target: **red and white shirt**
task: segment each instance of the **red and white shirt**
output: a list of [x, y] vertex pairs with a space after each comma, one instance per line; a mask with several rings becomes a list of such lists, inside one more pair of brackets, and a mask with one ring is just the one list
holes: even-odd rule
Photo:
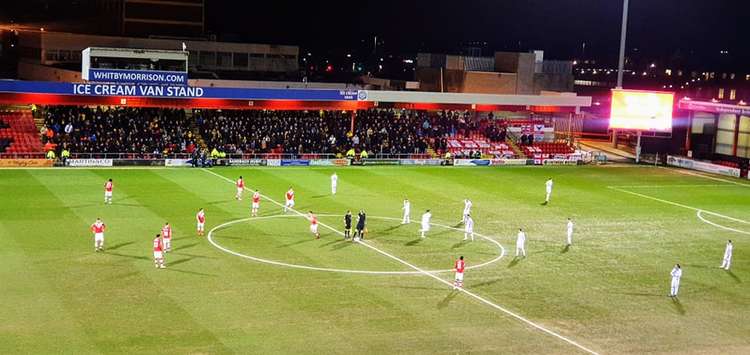
[[95, 223], [91, 225], [91, 231], [96, 234], [100, 234], [103, 233], [106, 227], [104, 223], [102, 222], [95, 222]]
[[111, 181], [107, 181], [105, 184], [105, 191], [108, 192], [112, 192], [113, 190], [113, 183]]
[[464, 261], [459, 259], [455, 263], [455, 269], [457, 273], [463, 273], [465, 268], [465, 263]]
[[260, 201], [260, 194], [257, 192], [255, 192], [252, 197], [252, 202], [255, 203], [259, 203]]
[[317, 225], [318, 223], [317, 217], [315, 215], [311, 215], [310, 218], [311, 225]]
[[236, 187], [239, 189], [240, 189], [244, 188], [245, 184], [244, 185], [244, 180], [242, 179], [238, 179], [236, 183]]
[[286, 200], [289, 201], [294, 200], [294, 191], [290, 189], [286, 193]]
[[199, 211], [196, 216], [196, 220], [200, 223], [204, 223], [205, 221], [205, 215], [203, 211]]
[[164, 226], [161, 231], [162, 237], [166, 239], [170, 239], [172, 235], [172, 231], [171, 226]]
[[162, 252], [163, 250], [163, 245], [161, 239], [157, 237], [153, 241], [153, 247], [154, 252]]

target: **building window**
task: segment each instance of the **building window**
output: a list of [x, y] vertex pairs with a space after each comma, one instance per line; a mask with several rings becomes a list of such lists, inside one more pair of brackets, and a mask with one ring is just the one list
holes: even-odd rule
[[251, 53], [249, 54], [250, 58], [265, 58], [265, 54], [263, 53]]
[[58, 51], [56, 50], [49, 50], [45, 51], [45, 60], [50, 61], [57, 61], [58, 59]]
[[720, 99], [724, 99], [724, 88], [720, 88], [718, 94], [718, 98]]
[[217, 55], [216, 61], [216, 65], [220, 67], [231, 67], [232, 65], [232, 55], [231, 53], [223, 52], [218, 52]]
[[248, 54], [246, 53], [233, 53], [233, 64], [234, 68], [247, 68], [248, 64]]
[[203, 66], [214, 66], [216, 63], [216, 53], [214, 52], [205, 52], [201, 51], [200, 53], [199, 64]]
[[730, 91], [730, 95], [729, 100], [736, 100], [736, 89], [731, 89]]

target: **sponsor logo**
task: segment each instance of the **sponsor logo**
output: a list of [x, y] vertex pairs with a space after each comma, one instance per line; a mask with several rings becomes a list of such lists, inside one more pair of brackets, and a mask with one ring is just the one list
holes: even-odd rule
[[52, 167], [54, 163], [54, 160], [40, 159], [0, 159], [0, 167]]
[[578, 160], [564, 159], [543, 159], [541, 165], [551, 166], [552, 165], [578, 165]]
[[313, 159], [311, 160], [310, 161], [310, 166], [348, 166], [349, 164], [349, 160], [347, 159]]
[[113, 166], [113, 159], [67, 159], [67, 165], [71, 167], [109, 167]]
[[364, 165], [370, 165], [374, 166], [379, 165], [399, 165], [400, 161], [397, 159], [363, 159], [365, 160], [361, 160], [363, 166]]
[[440, 165], [444, 161], [440, 159], [401, 159], [400, 162], [401, 165], [422, 165], [433, 166]]
[[277, 167], [281, 166], [281, 159], [267, 159], [266, 161], [266, 165], [268, 166]]
[[526, 165], [528, 164], [528, 160], [524, 159], [491, 159], [490, 161], [492, 166], [519, 166]]
[[261, 166], [265, 165], [264, 160], [260, 159], [229, 159], [229, 165], [232, 166]]
[[368, 95], [367, 91], [363, 90], [360, 90], [357, 96], [358, 100], [362, 101], [367, 100], [368, 96]]
[[294, 159], [282, 159], [280, 163], [280, 166], [309, 166], [310, 164], [310, 160]]
[[487, 159], [455, 159], [454, 162], [454, 166], [489, 166], [491, 163], [491, 161]]
[[185, 159], [165, 159], [165, 166], [168, 167], [180, 167], [191, 166], [191, 160]]

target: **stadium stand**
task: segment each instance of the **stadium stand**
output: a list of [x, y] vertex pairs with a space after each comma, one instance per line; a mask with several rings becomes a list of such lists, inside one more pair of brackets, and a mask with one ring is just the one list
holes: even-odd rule
[[37, 153], [42, 152], [42, 144], [39, 138], [39, 133], [36, 128], [31, 112], [25, 111], [7, 111], [5, 112], [0, 112], [0, 153]]

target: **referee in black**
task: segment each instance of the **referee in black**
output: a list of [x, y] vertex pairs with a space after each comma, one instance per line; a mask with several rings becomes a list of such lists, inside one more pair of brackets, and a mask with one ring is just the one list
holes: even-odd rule
[[352, 221], [352, 215], [350, 210], [347, 210], [347, 211], [344, 217], [344, 225], [345, 223], [344, 232], [344, 239], [346, 240], [350, 238], [351, 237]]
[[366, 215], [363, 209], [358, 214], [358, 219], [356, 229], [355, 237], [359, 237], [360, 239], [364, 240], [364, 232], [366, 224]]

